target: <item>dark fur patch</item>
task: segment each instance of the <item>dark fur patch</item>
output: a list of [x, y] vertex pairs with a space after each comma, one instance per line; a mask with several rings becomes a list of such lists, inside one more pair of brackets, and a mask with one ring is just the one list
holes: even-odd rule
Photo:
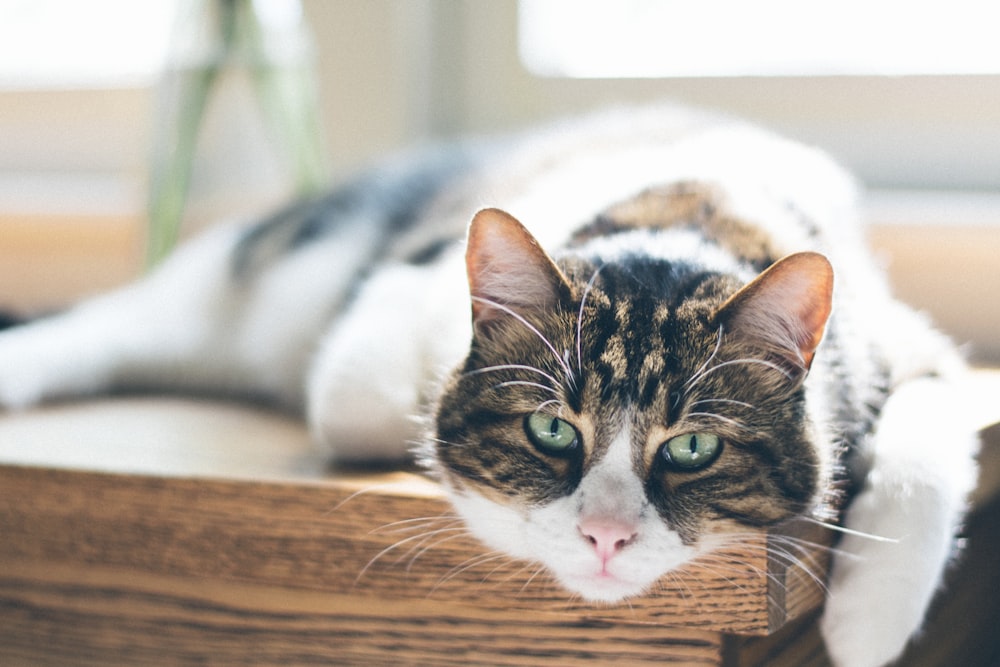
[[[425, 209], [441, 190], [480, 159], [479, 151], [470, 146], [456, 146], [430, 150], [414, 158], [402, 159], [385, 167], [370, 170], [319, 198], [298, 200], [264, 218], [247, 229], [237, 244], [232, 257], [232, 272], [238, 278], [245, 279], [257, 274], [271, 264], [346, 225], [363, 225], [377, 230], [375, 245], [368, 248], [358, 247], [357, 252], [371, 257], [373, 261], [380, 257], [392, 241], [420, 220]], [[416, 263], [431, 260], [440, 251], [437, 239], [410, 260]]]

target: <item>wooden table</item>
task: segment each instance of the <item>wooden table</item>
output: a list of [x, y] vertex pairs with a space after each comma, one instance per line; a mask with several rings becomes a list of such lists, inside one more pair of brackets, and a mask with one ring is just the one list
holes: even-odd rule
[[[768, 537], [725, 554], [730, 563], [688, 567], [683, 576], [666, 579], [656, 593], [617, 606], [593, 606], [570, 598], [533, 566], [490, 556], [461, 530], [436, 485], [412, 472], [330, 471], [311, 449], [305, 429], [292, 419], [250, 407], [171, 398], [131, 397], [57, 406], [0, 417], [0, 665], [307, 664], [493, 664], [642, 663], [693, 665], [827, 665], [814, 621], [822, 602], [822, 586], [799, 568], [765, 554]], [[825, 571], [824, 555], [818, 552], [804, 556], [818, 572]], [[824, 541], [822, 531], [805, 537]], [[991, 490], [979, 502], [990, 506]]]

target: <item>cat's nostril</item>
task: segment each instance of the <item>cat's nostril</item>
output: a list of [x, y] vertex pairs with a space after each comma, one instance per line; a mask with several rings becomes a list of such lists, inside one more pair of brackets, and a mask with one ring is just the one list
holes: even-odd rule
[[578, 527], [581, 534], [593, 547], [601, 558], [607, 559], [616, 554], [636, 539], [637, 533], [633, 525], [621, 522], [604, 520], [588, 520], [580, 523]]

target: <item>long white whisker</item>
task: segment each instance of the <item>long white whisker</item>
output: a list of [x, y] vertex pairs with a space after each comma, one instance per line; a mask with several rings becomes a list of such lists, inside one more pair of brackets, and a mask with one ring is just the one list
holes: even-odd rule
[[[727, 536], [730, 544], [740, 544], [743, 548], [762, 549], [771, 557], [781, 560], [787, 565], [798, 567], [825, 592], [827, 591], [826, 583], [823, 577], [815, 571], [820, 568], [820, 564], [816, 559], [816, 555], [813, 551], [827, 551], [827, 546], [788, 536], [771, 536], [764, 544], [753, 541], [742, 541], [740, 537], [757, 536], [751, 533], [745, 535], [737, 534]], [[777, 585], [784, 584], [776, 578], [769, 572], [767, 577]], [[800, 552], [801, 557], [787, 549], [793, 548]]]
[[[519, 594], [523, 594], [525, 591], [534, 580], [546, 570], [544, 565], [538, 565], [530, 575], [526, 579], [519, 590]], [[530, 564], [521, 570], [522, 571], [531, 565]]]
[[814, 518], [804, 516], [800, 519], [828, 529], [834, 531], [879, 542], [896, 544], [900, 542], [900, 539], [886, 537], [855, 530], [834, 524], [824, 522]]
[[500, 383], [491, 387], [494, 389], [504, 388], [512, 386], [529, 386], [541, 389], [558, 395], [559, 391], [549, 386], [534, 382], [521, 380], [514, 380]]
[[555, 377], [544, 371], [533, 366], [522, 364], [504, 364], [481, 368], [468, 371], [463, 375], [467, 376], [476, 375], [488, 372], [495, 372], [505, 370], [522, 370], [539, 374], [549, 380], [552, 384], [553, 388], [558, 387], [560, 383]]
[[[714, 573], [720, 576], [731, 585], [735, 588], [746, 591], [746, 587], [739, 584], [724, 573], [735, 574], [742, 574], [739, 569], [731, 566], [729, 559], [712, 554], [706, 554], [692, 561], [692, 564], [696, 564], [700, 569], [704, 569]], [[752, 568], [756, 571], [759, 568]]]
[[566, 376], [567, 382], [572, 385], [575, 380], [574, 374], [571, 368], [564, 358], [560, 355], [550, 341], [533, 325], [525, 318], [510, 308], [492, 300], [486, 299], [482, 297], [474, 296], [473, 300], [477, 302], [486, 304], [490, 306], [498, 309], [509, 315], [519, 322], [535, 335], [549, 350], [562, 368]]
[[577, 364], [578, 371], [582, 372], [583, 368], [582, 357], [582, 334], [583, 316], [587, 300], [599, 274], [603, 268], [603, 264], [596, 269], [586, 285], [581, 300], [576, 325], [576, 342]]
[[444, 514], [437, 516], [421, 517], [404, 519], [389, 523], [375, 528], [368, 532], [372, 535], [387, 533], [390, 534], [422, 529], [423, 527], [446, 521], [453, 525], [461, 523], [461, 518], [455, 515]]
[[717, 419], [723, 422], [744, 430], [749, 430], [747, 427], [736, 420], [713, 413], [703, 412], [691, 412], [686, 415], [687, 418], [695, 417], [697, 416]]
[[731, 399], [719, 398], [707, 398], [695, 401], [691, 403], [690, 407], [694, 407], [706, 403], [722, 403], [744, 407], [751, 409], [756, 409], [754, 405], [741, 401]]
[[768, 549], [768, 553], [774, 557], [783, 559], [787, 565], [796, 566], [800, 569], [818, 586], [826, 593], [828, 589], [825, 581], [820, 575], [815, 572], [813, 568], [819, 565], [810, 557], [805, 559], [797, 557], [796, 555], [785, 550], [772, 546]]
[[469, 570], [484, 564], [499, 560], [509, 561], [511, 558], [502, 552], [492, 551], [482, 554], [476, 555], [457, 565], [450, 569], [435, 585], [431, 591], [432, 593], [452, 579]]
[[730, 366], [744, 364], [755, 364], [764, 366], [781, 374], [791, 380], [791, 376], [789, 372], [777, 364], [763, 359], [749, 358], [744, 359], [739, 359], [722, 362], [711, 367], [700, 374], [691, 384], [687, 386], [687, 391], [692, 388], [706, 377], [718, 370]]
[[452, 535], [456, 537], [467, 533], [467, 529], [463, 526], [457, 527], [448, 527], [421, 533], [400, 540], [384, 548], [369, 561], [359, 573], [356, 578], [355, 583], [359, 582], [373, 565], [388, 554], [410, 543], [410, 549], [397, 559], [396, 563], [400, 562], [438, 535], [458, 533], [461, 535]]
[[723, 337], [724, 330], [722, 325], [720, 325], [717, 334], [717, 338], [715, 346], [711, 354], [706, 360], [683, 386], [685, 390], [689, 389], [694, 384], [698, 381], [705, 372], [710, 363], [714, 360], [720, 349]]

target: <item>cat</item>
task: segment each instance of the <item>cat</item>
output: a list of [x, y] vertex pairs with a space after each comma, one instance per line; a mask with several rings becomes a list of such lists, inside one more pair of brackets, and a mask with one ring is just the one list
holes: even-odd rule
[[864, 245], [854, 181], [825, 154], [725, 116], [668, 107], [608, 111], [505, 137], [473, 140], [392, 157], [322, 197], [293, 204], [252, 224], [221, 224], [187, 243], [149, 277], [56, 314], [0, 332], [0, 406], [12, 409], [122, 388], [258, 397], [301, 412], [334, 461], [370, 463], [417, 457], [440, 480], [470, 532], [491, 549], [541, 564], [569, 593], [600, 605], [650, 591], [667, 572], [720, 545], [796, 517], [845, 528], [834, 558], [821, 630], [836, 666], [882, 665], [896, 658], [918, 630], [950, 560], [975, 472], [975, 429], [961, 421], [954, 388], [967, 370], [954, 345], [919, 315], [895, 300]]

